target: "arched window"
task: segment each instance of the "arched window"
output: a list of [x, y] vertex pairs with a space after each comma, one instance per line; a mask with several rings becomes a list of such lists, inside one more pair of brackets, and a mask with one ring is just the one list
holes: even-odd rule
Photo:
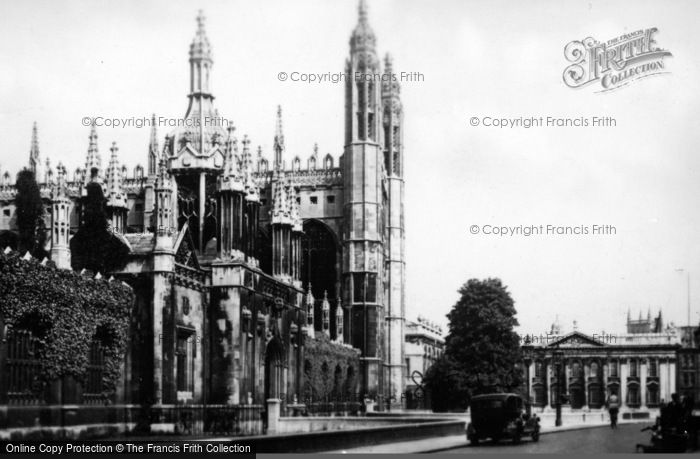
[[598, 363], [594, 361], [595, 362], [591, 362], [590, 367], [590, 377], [594, 378], [598, 378], [599, 376], [599, 365]]
[[[316, 220], [307, 220], [303, 226], [304, 233], [301, 240], [302, 249], [302, 286], [311, 284], [313, 297], [317, 299], [315, 315], [321, 318], [321, 301], [326, 291], [329, 299], [338, 298], [338, 292], [335, 285], [338, 281], [337, 270], [337, 262], [339, 250], [334, 235], [326, 225]], [[330, 321], [335, 322], [335, 307], [330, 310]], [[335, 330], [331, 330], [331, 338], [336, 339]]]

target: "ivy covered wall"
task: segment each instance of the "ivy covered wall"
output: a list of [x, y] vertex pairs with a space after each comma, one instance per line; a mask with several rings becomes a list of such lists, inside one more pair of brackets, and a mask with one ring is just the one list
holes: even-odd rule
[[17, 252], [0, 253], [0, 320], [8, 329], [29, 330], [38, 340], [39, 345], [36, 357], [41, 364], [40, 380], [47, 383], [69, 375], [81, 383], [86, 376], [91, 343], [95, 340], [99, 341], [104, 355], [104, 372], [102, 380], [102, 390], [105, 397], [113, 396], [121, 373], [120, 367], [124, 357], [128, 336], [129, 317], [133, 300], [133, 290], [121, 281], [89, 278], [71, 271], [57, 269], [49, 263], [43, 265], [35, 259], [24, 260]]
[[315, 337], [307, 336], [305, 340], [304, 370], [304, 389], [303, 394], [305, 401], [345, 401], [358, 399], [359, 366], [359, 359], [360, 351], [347, 345], [332, 341], [323, 333], [317, 332]]

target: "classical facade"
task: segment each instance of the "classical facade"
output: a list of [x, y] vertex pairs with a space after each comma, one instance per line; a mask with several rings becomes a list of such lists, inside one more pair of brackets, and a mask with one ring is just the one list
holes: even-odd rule
[[[304, 350], [304, 337], [323, 332], [333, 341], [346, 343], [360, 351], [357, 392], [373, 398], [399, 400], [405, 383], [404, 324], [403, 112], [398, 83], [380, 76], [391, 73], [391, 59], [380, 60], [363, 0], [346, 62], [345, 107], [345, 136], [340, 157], [320, 154], [316, 145], [306, 160], [286, 150], [281, 108], [277, 109], [273, 151], [268, 155], [223, 120], [215, 107], [211, 86], [214, 59], [201, 12], [197, 20], [197, 31], [189, 50], [189, 102], [183, 124], [159, 139], [156, 115], [146, 150], [147, 166], [130, 169], [120, 163], [118, 145], [112, 144], [107, 162], [103, 162], [96, 128], [90, 128], [85, 165], [72, 170], [41, 159], [37, 128], [33, 128], [29, 166], [35, 173], [46, 207], [50, 258], [59, 268], [76, 268], [72, 236], [81, 229], [84, 202], [91, 184], [101, 184], [113, 233], [128, 250], [126, 267], [110, 274], [132, 286], [137, 296], [121, 400], [127, 403], [175, 404], [179, 403], [264, 404], [269, 398], [290, 402], [302, 399]], [[7, 246], [16, 241], [15, 180], [7, 170], [0, 175], [0, 241]]]
[[525, 360], [525, 390], [534, 405], [544, 411], [552, 410], [556, 407], [557, 395], [560, 394], [564, 410], [582, 410], [586, 411], [605, 410], [606, 401], [614, 392], [623, 403], [620, 411], [622, 418], [652, 418], [657, 415], [660, 405], [671, 400], [671, 395], [676, 392], [677, 352], [680, 347], [681, 337], [679, 329], [672, 325], [664, 327], [660, 312], [654, 320], [649, 313], [646, 319], [627, 320], [627, 333], [616, 334], [603, 332], [591, 334], [585, 334], [577, 330], [565, 334], [561, 332], [561, 327], [555, 324], [548, 335], [526, 337], [523, 349]]
[[681, 346], [678, 352], [677, 367], [678, 371], [677, 380], [678, 381], [677, 388], [680, 395], [686, 397], [692, 397], [696, 404], [700, 404], [700, 326], [684, 326], [680, 327], [681, 339]]
[[423, 386], [423, 379], [428, 369], [444, 354], [445, 341], [443, 331], [439, 326], [420, 315], [415, 321], [407, 321], [405, 331], [405, 357], [407, 370], [406, 375], [405, 390], [406, 407], [427, 409], [430, 405], [429, 395]]

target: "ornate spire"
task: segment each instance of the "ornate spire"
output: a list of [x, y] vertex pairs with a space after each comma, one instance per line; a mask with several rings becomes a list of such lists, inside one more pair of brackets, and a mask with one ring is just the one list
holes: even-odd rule
[[166, 163], [163, 159], [160, 160], [155, 186], [155, 191], [162, 190], [172, 190], [172, 185], [171, 176], [167, 168]]
[[325, 334], [330, 335], [330, 304], [328, 300], [328, 296], [327, 291], [324, 291], [324, 298], [322, 304], [322, 329]]
[[67, 172], [65, 166], [59, 162], [56, 169], [56, 181], [55, 185], [51, 188], [51, 195], [53, 200], [64, 199], [68, 199], [67, 190]]
[[89, 145], [86, 160], [85, 184], [95, 181], [101, 181], [101, 159], [98, 148], [98, 143], [97, 145], [98, 138], [94, 122], [91, 127], [89, 138]]
[[290, 219], [293, 227], [293, 231], [298, 232], [303, 232], [302, 221], [300, 214], [300, 208], [297, 196], [296, 189], [293, 182], [293, 178], [292, 174], [289, 174], [289, 188], [288, 197], [290, 213]]
[[318, 143], [314, 143], [313, 152], [308, 161], [308, 169], [310, 170], [314, 170], [317, 168], [318, 160]]
[[30, 151], [30, 157], [29, 161], [30, 169], [35, 175], [37, 181], [41, 179], [39, 170], [41, 166], [40, 159], [40, 155], [38, 139], [37, 127], [37, 123], [35, 121], [33, 124]]
[[274, 169], [277, 170], [283, 169], [282, 161], [282, 157], [284, 149], [285, 149], [282, 122], [282, 111], [281, 106], [278, 105], [276, 123], [276, 128], [274, 140], [274, 152], [275, 156], [274, 163]]
[[376, 39], [373, 31], [368, 22], [368, 8], [364, 0], [360, 0], [358, 7], [358, 23], [354, 30], [350, 41], [351, 51], [352, 53], [364, 51], [370, 52], [374, 54], [376, 43]]
[[273, 184], [273, 188], [272, 219], [271, 223], [276, 224], [291, 225], [292, 223], [289, 210], [289, 205], [284, 179], [284, 171], [279, 172], [278, 179]]
[[342, 306], [342, 302], [339, 294], [337, 299], [336, 316], [336, 338], [338, 342], [342, 343], [344, 340], [344, 310]]
[[202, 10], [199, 10], [198, 15], [196, 19], [197, 23], [197, 31], [190, 48], [190, 57], [191, 61], [197, 59], [212, 61], [211, 52], [211, 47], [206, 34], [205, 27], [206, 19]]
[[321, 320], [322, 318], [321, 328], [326, 335], [330, 336], [331, 332], [331, 305], [328, 301], [328, 290], [323, 292], [323, 301], [321, 304]]
[[111, 154], [110, 161], [106, 173], [106, 182], [107, 206], [112, 207], [118, 207], [127, 208], [126, 196], [123, 191], [122, 186], [123, 177], [122, 176], [122, 170], [119, 165], [118, 156], [118, 148], [115, 141], [110, 148]]
[[45, 176], [45, 183], [49, 185], [53, 183], [53, 171], [50, 164], [50, 159], [47, 157], [45, 161], [45, 168], [44, 172]]
[[229, 125], [224, 157], [223, 172], [219, 179], [219, 190], [228, 190], [240, 192], [244, 191], [244, 185], [242, 175], [242, 161], [238, 161], [238, 144], [237, 139], [234, 134], [235, 127]]
[[157, 134], [156, 119], [156, 115], [153, 113], [151, 123], [151, 132], [149, 145], [148, 164], [148, 176], [154, 176], [157, 172], [159, 149]]
[[305, 303], [307, 308], [307, 321], [309, 325], [313, 326], [313, 322], [314, 310], [315, 299], [312, 293], [312, 286], [309, 281], [307, 292], [306, 299]]
[[259, 192], [253, 176], [253, 164], [252, 155], [250, 151], [250, 141], [246, 134], [243, 140], [243, 150], [241, 158], [241, 171], [243, 178], [244, 189], [246, 194], [246, 201], [259, 202]]

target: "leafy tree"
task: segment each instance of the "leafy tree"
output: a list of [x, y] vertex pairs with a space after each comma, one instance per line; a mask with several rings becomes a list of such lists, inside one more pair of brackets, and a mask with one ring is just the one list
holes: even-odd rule
[[497, 391], [509, 391], [519, 386], [522, 380], [521, 371], [518, 365], [521, 359], [521, 350], [518, 336], [513, 328], [518, 325], [514, 303], [508, 291], [499, 279], [489, 279], [483, 280], [471, 279], [459, 289], [461, 297], [447, 316], [449, 320], [449, 331], [446, 341], [445, 355], [451, 360], [463, 379], [463, 383], [472, 395]]
[[87, 185], [87, 195], [83, 201], [83, 219], [80, 229], [71, 240], [72, 269], [77, 270], [86, 269], [95, 272], [106, 273], [120, 269], [126, 261], [129, 249], [110, 230], [105, 205], [106, 200], [101, 185], [93, 182]]
[[43, 223], [44, 213], [44, 207], [41, 196], [39, 187], [36, 181], [34, 174], [31, 170], [24, 168], [18, 175], [16, 183], [16, 187], [17, 191], [15, 199], [15, 203], [17, 215], [17, 223], [19, 235], [19, 250], [24, 254], [27, 250], [35, 256], [43, 258], [45, 254], [43, 247], [45, 240], [45, 228]]
[[464, 373], [458, 365], [444, 354], [427, 370], [423, 380], [424, 384], [429, 394], [429, 399], [432, 405], [432, 409], [437, 412], [445, 412], [451, 409], [466, 409], [469, 401], [470, 393], [466, 378]]

